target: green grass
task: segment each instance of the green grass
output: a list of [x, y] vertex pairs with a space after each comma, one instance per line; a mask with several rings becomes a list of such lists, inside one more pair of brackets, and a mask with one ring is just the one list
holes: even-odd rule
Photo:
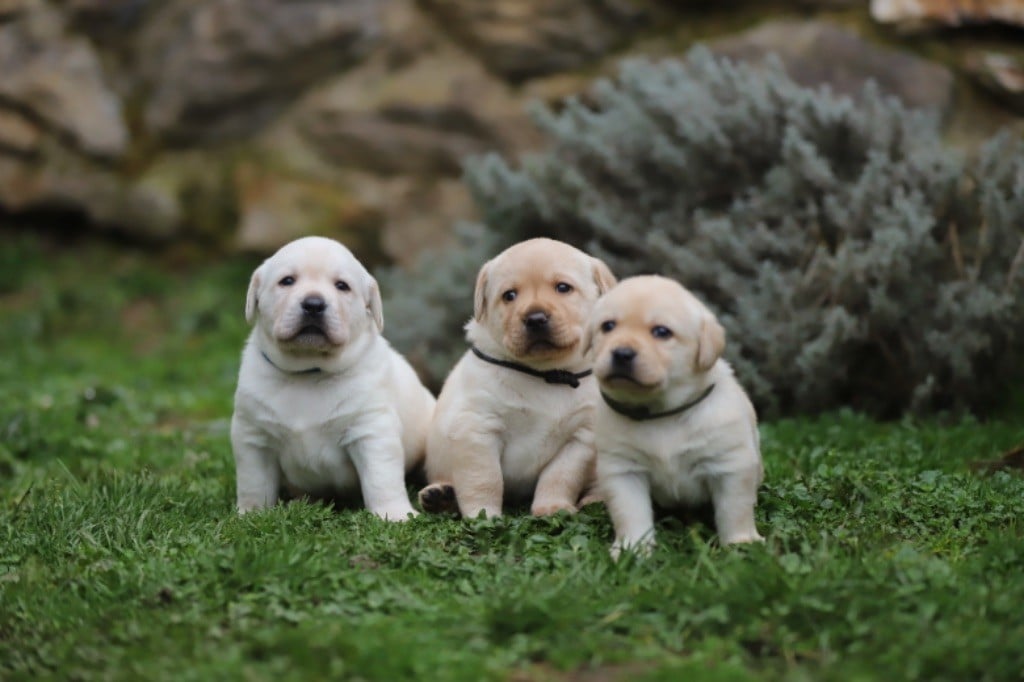
[[719, 549], [709, 529], [668, 518], [659, 525], [660, 547], [649, 561], [612, 563], [607, 553], [612, 530], [604, 509], [593, 505], [576, 517], [460, 521], [422, 517], [406, 524], [385, 524], [366, 513], [295, 503], [243, 518], [235, 516], [228, 423], [239, 352], [246, 332], [241, 310], [251, 259], [179, 269], [173, 260], [86, 242], [58, 250], [44, 240], [0, 232], [0, 579], [0, 679], [71, 679], [656, 680], [837, 679], [1008, 680], [1024, 676], [1024, 526], [1024, 479], [1018, 473], [974, 474], [968, 466], [1024, 441], [1021, 411], [990, 421], [876, 423], [848, 413], [762, 426], [767, 475], [757, 513], [765, 547]]

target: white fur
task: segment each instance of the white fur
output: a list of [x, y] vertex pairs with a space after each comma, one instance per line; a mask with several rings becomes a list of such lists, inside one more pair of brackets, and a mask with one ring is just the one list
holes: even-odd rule
[[[376, 281], [344, 246], [330, 239], [304, 238], [285, 246], [254, 272], [246, 313], [256, 325], [243, 352], [231, 431], [237, 477], [237, 507], [240, 513], [275, 505], [282, 485], [299, 494], [315, 496], [347, 495], [360, 489], [367, 509], [384, 518], [401, 521], [415, 513], [409, 501], [403, 474], [421, 460], [435, 401], [406, 361], [381, 337], [382, 319]], [[297, 345], [286, 338], [300, 326], [296, 311], [305, 296], [320, 295], [328, 302], [324, 325], [330, 328], [333, 343]], [[296, 277], [296, 283], [286, 288], [277, 283], [286, 274]], [[347, 282], [351, 290], [342, 292], [334, 288], [338, 279]], [[297, 373], [313, 367], [323, 370], [318, 373]]]

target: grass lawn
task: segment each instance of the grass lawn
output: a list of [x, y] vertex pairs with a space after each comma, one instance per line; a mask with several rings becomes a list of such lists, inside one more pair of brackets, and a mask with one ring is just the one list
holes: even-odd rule
[[85, 242], [57, 250], [40, 240], [0, 231], [0, 640], [0, 679], [75, 679], [656, 680], [835, 679], [1010, 680], [1024, 677], [1024, 479], [1019, 472], [974, 473], [968, 465], [1024, 443], [1024, 413], [1011, 410], [993, 421], [908, 421], [880, 424], [849, 413], [762, 425], [767, 477], [757, 512], [765, 546], [719, 549], [710, 530], [669, 518], [659, 525], [660, 547], [650, 560], [613, 563], [607, 554], [612, 530], [604, 509], [594, 504], [577, 516], [461, 521], [437, 517], [390, 525], [366, 514], [298, 502], [239, 519], [233, 511], [234, 474], [227, 429], [239, 354], [246, 331], [241, 308], [253, 260], [179, 269], [173, 260]]

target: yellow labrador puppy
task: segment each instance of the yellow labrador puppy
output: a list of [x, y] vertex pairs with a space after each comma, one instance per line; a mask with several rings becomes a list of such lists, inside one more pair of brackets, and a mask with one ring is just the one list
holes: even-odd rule
[[237, 478], [237, 509], [241, 513], [276, 504], [281, 485], [296, 494], [318, 497], [344, 496], [360, 490], [367, 509], [384, 518], [399, 522], [414, 513], [404, 482], [404, 473], [421, 461], [435, 402], [406, 361], [384, 341], [381, 298], [376, 281], [345, 246], [330, 239], [310, 236], [285, 245], [252, 274], [245, 307], [246, 319], [255, 325], [243, 352], [231, 431]]
[[427, 444], [426, 474], [431, 484], [420, 492], [420, 502], [426, 511], [450, 509], [455, 501], [465, 517], [500, 515], [505, 497], [532, 498], [531, 512], [540, 515], [575, 509], [581, 492], [592, 478], [594, 461], [592, 413], [599, 396], [583, 346], [583, 332], [595, 300], [616, 282], [606, 264], [564, 243], [548, 239], [533, 239], [514, 245], [483, 265], [476, 281], [474, 315], [465, 328], [471, 348], [450, 373], [441, 392]]
[[728, 363], [720, 357], [725, 345], [725, 332], [709, 310], [693, 295], [673, 280], [655, 276], [639, 276], [623, 280], [596, 304], [588, 331], [595, 358], [594, 371], [603, 396], [595, 417], [599, 484], [615, 527], [614, 556], [627, 547], [646, 553], [654, 543], [652, 499], [663, 507], [697, 506], [710, 502], [714, 506], [716, 528], [723, 545], [763, 540], [755, 527], [754, 508], [763, 473], [755, 411]]

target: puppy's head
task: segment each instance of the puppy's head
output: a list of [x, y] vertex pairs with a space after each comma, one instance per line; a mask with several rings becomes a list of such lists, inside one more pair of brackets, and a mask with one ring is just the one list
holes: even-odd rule
[[672, 388], [684, 385], [712, 368], [724, 350], [726, 333], [711, 312], [693, 295], [675, 281], [657, 276], [640, 276], [625, 279], [597, 302], [588, 327], [588, 341], [593, 349], [595, 361], [594, 371], [604, 391], [610, 395], [638, 399], [663, 393]]
[[307, 237], [289, 243], [264, 262], [252, 275], [247, 296], [245, 311], [247, 321], [256, 324], [263, 337], [285, 356], [308, 357], [328, 357], [340, 355], [361, 336], [378, 333], [383, 327], [381, 299], [376, 281], [346, 247], [333, 240], [320, 237]]
[[583, 332], [592, 307], [597, 298], [615, 284], [615, 278], [604, 263], [564, 243], [549, 239], [540, 238], [522, 242], [509, 248], [484, 265], [478, 274], [474, 302], [474, 317], [467, 326], [469, 341], [535, 367], [554, 366], [582, 353]]

